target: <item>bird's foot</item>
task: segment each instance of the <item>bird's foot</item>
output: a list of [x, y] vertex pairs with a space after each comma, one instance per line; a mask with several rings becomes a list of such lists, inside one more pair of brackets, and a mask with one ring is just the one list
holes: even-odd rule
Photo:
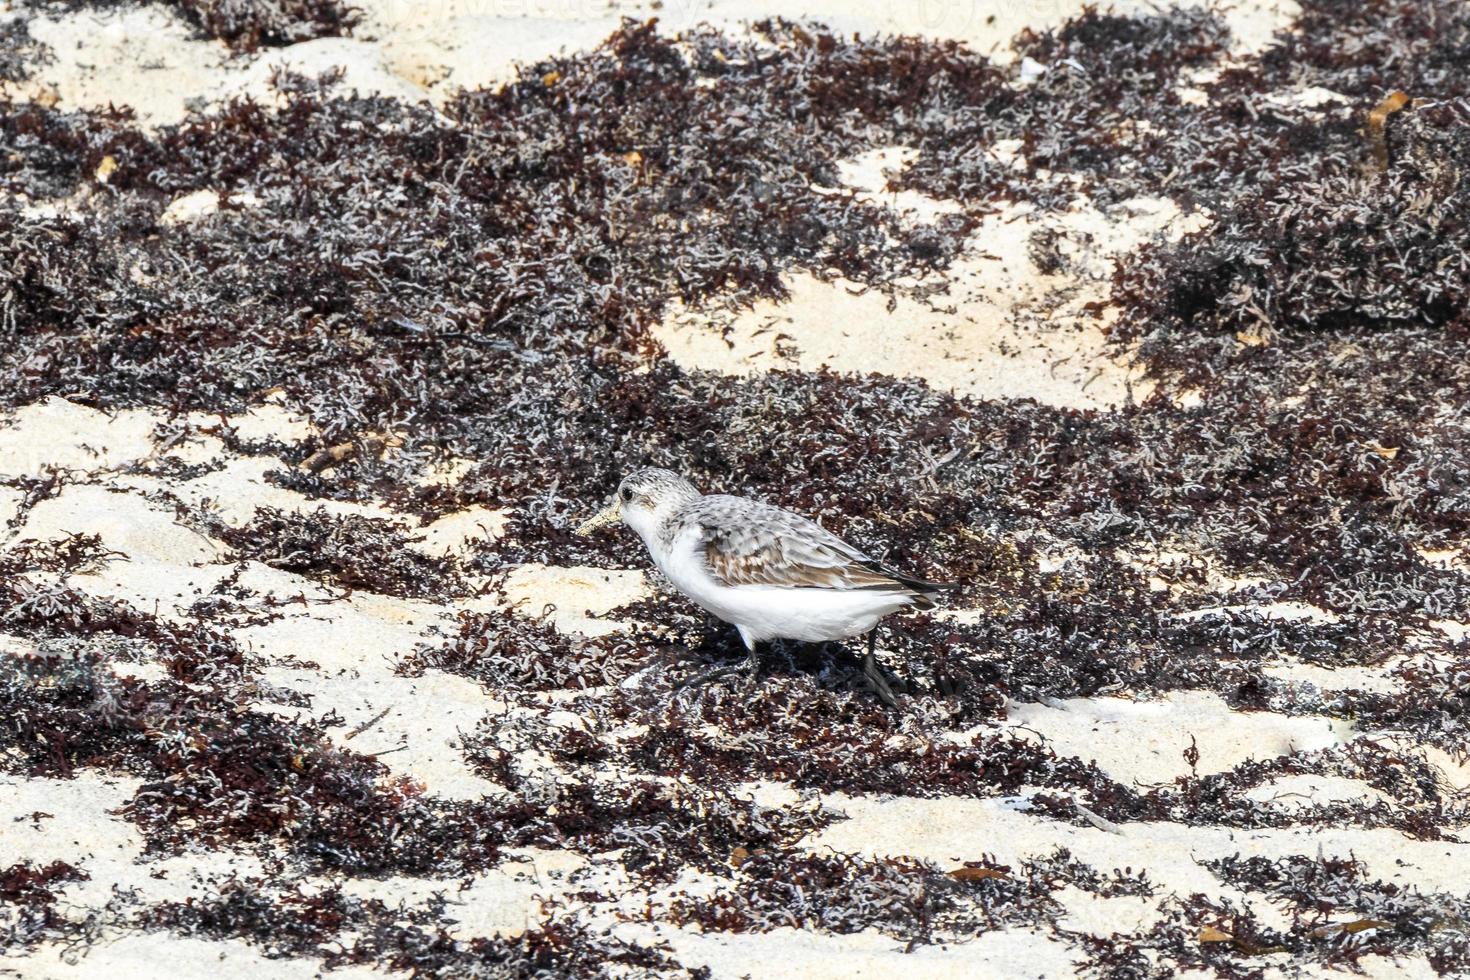
[[940, 694], [945, 698], [953, 698], [960, 692], [961, 686], [946, 675], [942, 673], [936, 672], [935, 677], [936, 686]]
[[759, 681], [760, 659], [753, 649], [738, 669], [745, 674], [745, 688], [747, 692], [753, 691]]
[[753, 649], [744, 661], [734, 664], [728, 664], [705, 671], [680, 681], [674, 685], [673, 691], [677, 693], [689, 688], [700, 687], [720, 678], [736, 673], [744, 673], [747, 678], [747, 685], [755, 684], [759, 669], [759, 659]]
[[875, 654], [870, 649], [863, 659], [863, 675], [872, 690], [883, 703], [890, 707], [898, 708], [898, 701], [893, 689], [877, 664]]
[[676, 693], [687, 689], [704, 686], [710, 682], [739, 671], [744, 664], [730, 664], [714, 668], [684, 679], [676, 683], [673, 688]]

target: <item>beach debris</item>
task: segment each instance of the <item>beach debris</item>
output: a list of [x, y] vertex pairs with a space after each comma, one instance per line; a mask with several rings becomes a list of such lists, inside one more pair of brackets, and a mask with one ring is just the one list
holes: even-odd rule
[[1329, 924], [1317, 928], [1312, 931], [1312, 936], [1318, 938], [1327, 938], [1345, 935], [1352, 935], [1372, 929], [1394, 929], [1394, 923], [1382, 919], [1364, 918], [1346, 922]]
[[384, 718], [392, 709], [394, 705], [388, 705], [371, 717], [343, 735], [343, 741], [349, 741], [369, 730]]
[[1009, 868], [1001, 868], [981, 866], [966, 866], [947, 872], [950, 876], [958, 880], [967, 882], [994, 879], [1006, 879], [1010, 877]]
[[342, 442], [318, 451], [303, 460], [299, 467], [305, 472], [317, 474], [364, 454], [379, 455], [388, 448], [401, 447], [404, 443], [403, 439], [392, 435], [370, 434], [355, 439]]
[[1402, 91], [1393, 91], [1368, 114], [1367, 129], [1375, 169], [1380, 172], [1388, 170], [1390, 162], [1390, 153], [1387, 137], [1386, 124], [1390, 115], [1401, 110], [1410, 103], [1410, 97]]
[[1253, 957], [1288, 952], [1288, 947], [1281, 945], [1263, 945], [1243, 936], [1237, 935], [1211, 925], [1205, 925], [1200, 928], [1197, 939], [1202, 945], [1228, 943], [1244, 955]]

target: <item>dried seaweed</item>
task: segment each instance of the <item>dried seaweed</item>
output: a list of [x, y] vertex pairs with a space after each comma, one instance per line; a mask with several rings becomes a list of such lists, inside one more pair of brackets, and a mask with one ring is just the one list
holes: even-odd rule
[[[276, 397], [321, 427], [319, 445], [224, 443], [293, 464], [272, 479], [311, 497], [396, 507], [404, 522], [264, 511], [243, 527], [205, 526], [238, 554], [342, 588], [452, 602], [472, 580], [528, 561], [630, 568], [646, 561], [631, 538], [573, 539], [568, 526], [635, 464], [673, 465], [709, 491], [745, 492], [796, 509], [904, 568], [966, 583], [956, 602], [981, 616], [894, 618], [879, 639], [906, 693], [898, 714], [874, 702], [841, 645], [771, 647], [754, 687], [671, 690], [695, 665], [740, 653], [731, 631], [667, 593], [609, 614], [632, 628], [589, 640], [510, 612], [464, 614], [452, 636], [403, 653], [400, 673], [473, 677], [502, 708], [460, 739], [466, 761], [507, 795], [474, 803], [439, 799], [331, 740], [328, 721], [263, 712], [258, 666], [221, 631], [251, 612], [229, 584], [189, 609], [187, 626], [83, 594], [79, 577], [111, 557], [89, 538], [17, 544], [0, 555], [0, 621], [37, 653], [0, 661], [0, 736], [15, 771], [65, 775], [87, 766], [132, 772], [147, 782], [125, 809], [158, 852], [231, 844], [284, 855], [283, 873], [467, 875], [517, 845], [610, 855], [650, 894], [691, 869], [714, 878], [714, 900], [675, 895], [649, 917], [709, 929], [876, 929], [903, 941], [945, 941], [1008, 923], [1061, 932], [1052, 892], [1067, 884], [1101, 895], [1154, 895], [1146, 878], [1056, 859], [1003, 870], [977, 854], [971, 872], [803, 851], [801, 841], [837, 816], [808, 806], [758, 807], [744, 791], [752, 780], [819, 792], [1025, 798], [1034, 818], [1083, 823], [1173, 820], [1194, 827], [1372, 826], [1448, 843], [1467, 824], [1463, 797], [1440, 784], [1413, 744], [1470, 752], [1470, 655], [1435, 624], [1470, 617], [1470, 575], [1432, 554], [1470, 541], [1465, 328], [1466, 15], [1462, 4], [1305, 0], [1295, 29], [1261, 54], [1220, 62], [1228, 39], [1218, 16], [1192, 7], [1131, 19], [1093, 11], [1017, 42], [1030, 64], [1002, 67], [955, 44], [848, 36], [774, 20], [741, 37], [628, 23], [595, 51], [529, 66], [513, 84], [454, 97], [443, 111], [341, 95], [331, 79], [278, 78], [279, 109], [241, 100], [149, 133], [122, 111], [73, 113], [22, 102], [0, 116], [0, 393], [12, 407], [57, 393], [93, 405], [227, 414]], [[976, 218], [1012, 200], [1056, 210], [1157, 196], [1212, 212], [1201, 232], [1125, 256], [1112, 286], [1119, 342], [1135, 340], [1160, 389], [1143, 403], [1104, 414], [942, 395], [919, 381], [800, 371], [727, 378], [672, 365], [648, 336], [672, 303], [737, 305], [780, 295], [794, 270], [888, 290], [957, 256]], [[1224, 882], [1283, 903], [1300, 922], [1273, 930], [1239, 905], [1192, 895], [1161, 899], [1161, 922], [1113, 941], [1066, 932], [1098, 976], [1257, 975], [1269, 949], [1336, 967], [1366, 952], [1425, 956], [1442, 973], [1464, 972], [1461, 899], [1372, 882], [1360, 868], [1296, 858], [1212, 864]], [[272, 952], [444, 975], [678, 969], [661, 954], [553, 921], [512, 942], [446, 939], [441, 907], [407, 915], [330, 892], [308, 897], [271, 881], [144, 913], [148, 927], [253, 940]], [[986, 729], [1013, 701], [1213, 690], [1232, 708], [1340, 718], [1382, 736], [1139, 788], [1029, 740]], [[956, 200], [964, 213], [922, 228], [837, 187], [841, 160], [890, 144], [918, 151], [892, 184]], [[506, 530], [460, 563], [416, 554], [413, 523], [473, 505], [511, 508]], [[1280, 806], [1254, 792], [1288, 775], [1362, 780], [1383, 800]], [[1388, 690], [1320, 690], [1266, 669], [1298, 664], [1382, 669]], [[1388, 169], [1369, 174], [1368, 113], [1394, 88], [1416, 99], [1384, 123]], [[219, 209], [183, 224], [162, 221], [172, 199], [214, 191]], [[383, 447], [310, 471], [314, 450], [382, 438]], [[451, 454], [474, 463], [452, 486], [420, 480], [426, 465]], [[255, 9], [266, 20], [217, 22], [248, 46], [285, 36]], [[17, 483], [27, 508], [78, 476], [56, 472]], [[162, 662], [169, 681], [118, 677], [109, 660]], [[1032, 238], [1034, 264], [1055, 272], [1066, 255], [1044, 230]], [[199, 473], [152, 460], [141, 471], [185, 480]]]
[[970, 937], [985, 929], [1042, 922], [1056, 910], [1046, 902], [1047, 887], [1035, 878], [1017, 878], [1002, 874], [970, 879], [943, 874], [931, 865], [906, 859], [862, 860], [846, 855], [774, 855], [755, 853], [741, 859], [737, 875], [729, 890], [709, 895], [675, 897], [663, 915], [677, 924], [698, 924], [704, 931], [763, 932], [778, 928], [817, 929], [844, 935], [873, 928], [910, 943], [935, 942], [938, 935]]
[[44, 867], [36, 867], [28, 863], [17, 864], [0, 872], [0, 901], [21, 905], [49, 905], [58, 900], [50, 886], [78, 880], [87, 880], [89, 876], [72, 865], [58, 860]]
[[336, 0], [170, 0], [184, 16], [209, 36], [220, 39], [237, 51], [252, 51], [261, 46], [283, 46], [316, 38], [346, 36], [361, 18], [360, 10]]
[[[155, 0], [173, 9], [202, 35], [224, 42], [235, 52], [253, 52], [262, 47], [284, 46], [318, 38], [346, 36], [361, 22], [362, 11], [340, 0]], [[104, 9], [120, 6], [118, 0], [23, 0], [29, 8], [42, 11], [73, 10], [87, 7]]]
[[255, 711], [240, 703], [242, 692], [232, 686], [154, 682], [116, 676], [91, 650], [64, 657], [8, 657], [0, 661], [0, 705], [6, 720], [0, 734], [10, 751], [7, 768], [64, 776], [85, 765], [128, 771], [146, 780], [122, 811], [145, 831], [150, 847], [167, 853], [191, 843], [279, 842], [307, 866], [345, 869], [361, 874], [396, 870], [421, 874], [437, 868], [476, 868], [495, 863], [504, 829], [487, 807], [436, 800], [409, 781], [386, 779], [386, 768], [370, 758], [332, 745], [320, 727]]
[[574, 917], [551, 918], [513, 938], [489, 937], [453, 939], [440, 927], [449, 903], [442, 895], [423, 906], [408, 908], [388, 906], [380, 900], [355, 898], [334, 887], [308, 894], [297, 889], [274, 891], [258, 881], [234, 881], [213, 894], [149, 907], [138, 916], [140, 926], [168, 930], [181, 935], [248, 939], [261, 945], [271, 956], [317, 956], [329, 967], [366, 963], [409, 973], [413, 977], [471, 977], [492, 980], [548, 976], [616, 977], [635, 969], [641, 977], [699, 976], [683, 969], [661, 949], [602, 935]]
[[0, 84], [24, 81], [31, 77], [34, 68], [42, 66], [55, 57], [48, 47], [31, 36], [27, 21], [18, 17], [10, 17], [0, 22]]
[[401, 522], [352, 514], [332, 514], [323, 509], [308, 514], [262, 507], [248, 523], [237, 528], [218, 523], [211, 531], [231, 547], [240, 559], [260, 561], [275, 568], [313, 577], [340, 588], [400, 596], [452, 595], [465, 593], [469, 588], [448, 557], [433, 557], [413, 547], [415, 540], [410, 529]]
[[1463, 895], [1423, 892], [1416, 888], [1373, 879], [1362, 864], [1352, 859], [1330, 859], [1293, 856], [1274, 861], [1263, 858], [1233, 858], [1211, 863], [1211, 870], [1225, 881], [1265, 894], [1293, 917], [1291, 933], [1276, 940], [1295, 954], [1333, 964], [1356, 963], [1358, 958], [1370, 954], [1405, 955], [1411, 952], [1425, 952], [1433, 968], [1441, 974], [1458, 975], [1470, 968], [1466, 940], [1470, 927], [1470, 906]]
[[1402, 111], [1389, 122], [1395, 147], [1389, 167], [1381, 173], [1350, 173], [1269, 181], [1234, 203], [1228, 219], [1157, 254], [1145, 256], [1120, 271], [1116, 290], [1131, 301], [1123, 333], [1134, 338], [1146, 331], [1173, 328], [1269, 335], [1287, 329], [1332, 329], [1348, 326], [1383, 328], [1411, 326], [1448, 327], [1463, 319], [1470, 296], [1470, 267], [1460, 246], [1470, 230], [1470, 100], [1431, 102]]
[[444, 646], [424, 646], [403, 659], [397, 671], [406, 676], [420, 676], [427, 670], [437, 670], [472, 678], [498, 691], [575, 689], [604, 686], [622, 681], [643, 664], [637, 646], [618, 636], [592, 640], [569, 637], [547, 621], [532, 620], [509, 613], [461, 613], [457, 637]]
[[43, 866], [27, 862], [18, 863], [0, 871], [0, 953], [9, 953], [38, 946], [43, 942], [76, 942], [85, 934], [84, 930], [59, 910], [61, 892], [72, 882], [88, 880], [90, 876], [70, 863], [57, 860]]

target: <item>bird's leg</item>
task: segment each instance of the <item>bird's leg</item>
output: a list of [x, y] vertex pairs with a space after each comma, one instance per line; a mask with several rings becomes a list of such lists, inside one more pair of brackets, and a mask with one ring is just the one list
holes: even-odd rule
[[741, 635], [747, 647], [748, 652], [745, 660], [740, 666], [741, 671], [746, 675], [748, 686], [753, 687], [758, 677], [760, 666], [760, 659], [757, 648], [757, 641], [749, 638], [742, 629]]
[[947, 698], [953, 698], [958, 690], [954, 683], [944, 673], [936, 672], [935, 677], [938, 687], [942, 695]]
[[871, 688], [881, 701], [890, 707], [898, 707], [898, 701], [891, 687], [878, 666], [875, 653], [876, 639], [876, 627], [868, 633], [867, 650], [863, 662], [863, 673]]

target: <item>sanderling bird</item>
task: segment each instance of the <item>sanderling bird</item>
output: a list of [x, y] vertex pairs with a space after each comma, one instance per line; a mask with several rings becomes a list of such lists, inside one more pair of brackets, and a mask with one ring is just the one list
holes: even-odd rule
[[[622, 521], [639, 534], [656, 566], [684, 594], [712, 614], [736, 627], [749, 653], [742, 667], [753, 676], [758, 666], [757, 644], [770, 640], [831, 641], [869, 634], [863, 674], [885, 704], [897, 704], [892, 689], [875, 663], [875, 628], [882, 617], [904, 609], [932, 609], [937, 593], [958, 586], [910, 577], [868, 556], [810, 520], [779, 507], [727, 494], [702, 495], [688, 480], [669, 470], [645, 467], [623, 478], [610, 505], [580, 526], [575, 533], [583, 536], [606, 524]], [[740, 668], [723, 666], [679, 685], [702, 683]]]

